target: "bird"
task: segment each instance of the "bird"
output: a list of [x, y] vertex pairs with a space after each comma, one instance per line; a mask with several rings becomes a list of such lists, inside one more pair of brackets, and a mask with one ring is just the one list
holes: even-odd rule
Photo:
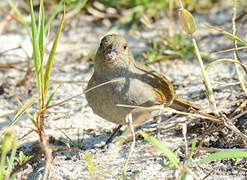
[[133, 106], [150, 107], [157, 105], [163, 105], [179, 111], [200, 110], [201, 107], [182, 98], [178, 97], [172, 84], [163, 74], [159, 73], [148, 66], [139, 62], [135, 61], [127, 42], [123, 36], [119, 34], [108, 34], [103, 37], [95, 55], [94, 62], [94, 71], [89, 81], [88, 81], [86, 97], [89, 105], [95, 114], [109, 121], [119, 125], [126, 125], [126, 115], [130, 113], [134, 108], [118, 106], [120, 104]]

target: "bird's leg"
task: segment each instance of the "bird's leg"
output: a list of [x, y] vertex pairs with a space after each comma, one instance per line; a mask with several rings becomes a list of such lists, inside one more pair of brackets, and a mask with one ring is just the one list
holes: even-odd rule
[[[162, 118], [161, 116], [162, 112], [163, 111], [159, 110], [158, 115], [154, 117], [154, 120], [157, 121], [157, 139], [160, 139], [160, 134], [161, 130], [160, 125]], [[163, 108], [163, 105], [161, 105], [162, 107], [160, 108]]]
[[157, 134], [157, 139], [160, 139], [160, 134], [161, 130], [160, 125], [162, 117], [161, 118], [160, 114], [156, 116], [155, 115], [154, 119], [157, 123], [157, 132], [156, 130]]
[[119, 131], [121, 129], [122, 125], [120, 125], [115, 129], [114, 129], [113, 133], [111, 135], [107, 140], [105, 143], [105, 145], [108, 145], [111, 141], [112, 143], [112, 141], [115, 136]]
[[127, 167], [130, 159], [134, 151], [135, 146], [136, 142], [134, 127], [133, 123], [132, 114], [133, 113], [128, 114], [126, 117], [126, 121], [128, 122], [128, 130], [129, 128], [132, 135], [133, 140], [131, 146], [129, 153], [129, 154], [126, 161], [124, 167], [126, 171], [127, 169]]

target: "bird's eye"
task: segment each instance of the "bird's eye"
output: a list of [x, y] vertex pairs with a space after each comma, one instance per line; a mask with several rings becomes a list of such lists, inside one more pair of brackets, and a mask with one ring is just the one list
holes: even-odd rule
[[125, 51], [127, 49], [127, 45], [124, 45], [123, 49], [124, 48]]

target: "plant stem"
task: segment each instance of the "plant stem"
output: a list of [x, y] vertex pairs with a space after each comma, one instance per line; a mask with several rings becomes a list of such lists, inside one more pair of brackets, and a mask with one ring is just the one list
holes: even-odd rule
[[201, 70], [203, 78], [203, 81], [206, 88], [206, 90], [209, 100], [211, 107], [214, 113], [217, 115], [219, 114], [216, 104], [215, 98], [213, 92], [213, 88], [212, 90], [211, 84], [209, 80], [208, 75], [204, 67], [204, 66], [201, 56], [199, 52], [199, 49], [196, 42], [196, 41], [192, 34], [191, 37], [195, 50], [196, 54]]
[[[241, 87], [245, 94], [245, 96], [247, 96], [246, 81], [241, 70], [240, 69], [240, 65], [236, 63], [234, 64], [237, 75], [241, 85]], [[236, 27], [235, 21], [236, 17], [236, 12], [237, 0], [233, 0], [232, 15], [232, 29], [233, 35], [236, 35], [237, 32]], [[241, 62], [241, 60], [238, 55], [237, 48], [237, 41], [235, 40], [233, 40], [233, 44], [234, 48], [233, 56], [235, 60]]]

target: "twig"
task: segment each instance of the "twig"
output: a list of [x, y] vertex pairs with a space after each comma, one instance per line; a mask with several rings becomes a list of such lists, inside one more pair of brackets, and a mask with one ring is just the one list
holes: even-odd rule
[[247, 115], [247, 110], [246, 110], [241, 113], [232, 118], [231, 121], [233, 122], [237, 119], [245, 115], [246, 113]]
[[246, 144], [247, 142], [247, 135], [246, 135], [239, 130], [232, 122], [232, 121], [222, 115], [221, 117], [223, 118], [223, 123], [225, 126], [233, 131], [238, 135], [242, 137], [242, 138], [245, 142]]
[[13, 65], [9, 64], [0, 64], [0, 68], [10, 68], [15, 69], [22, 72], [26, 72], [27, 71], [21, 68], [19, 68]]
[[146, 112], [150, 112], [158, 110], [165, 112], [169, 112], [179, 114], [195, 117], [201, 118], [203, 119], [207, 119], [215, 122], [219, 122], [223, 121], [219, 119], [206, 113], [198, 112], [200, 114], [195, 114], [179, 111], [172, 109], [168, 108], [156, 107], [147, 107], [137, 106], [127, 105], [117, 104], [117, 106], [122, 107], [131, 108], [135, 109], [134, 112], [139, 112], [137, 113]]
[[8, 52], [9, 51], [16, 50], [21, 48], [21, 46], [18, 46], [16, 47], [2, 51], [1, 53], [0, 51], [0, 55], [1, 55]]
[[240, 50], [247, 49], [247, 46], [242, 46], [244, 47], [230, 48], [232, 49], [223, 50], [215, 52], [214, 53], [216, 54], [221, 53], [228, 52], [236, 50]]
[[[247, 98], [234, 112], [229, 116], [232, 117], [239, 113], [240, 112], [245, 108], [246, 108], [247, 104]], [[243, 113], [240, 114], [242, 115], [236, 118], [235, 116], [233, 121], [232, 119], [233, 122], [234, 120], [244, 115]]]

